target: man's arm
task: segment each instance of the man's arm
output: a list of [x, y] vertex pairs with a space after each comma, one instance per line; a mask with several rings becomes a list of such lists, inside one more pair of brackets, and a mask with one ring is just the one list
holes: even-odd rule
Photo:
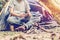
[[27, 15], [31, 17], [32, 16], [30, 12], [30, 7], [28, 1], [25, 0], [26, 6]]
[[32, 14], [31, 16], [30, 10], [27, 10], [27, 13], [31, 18]]

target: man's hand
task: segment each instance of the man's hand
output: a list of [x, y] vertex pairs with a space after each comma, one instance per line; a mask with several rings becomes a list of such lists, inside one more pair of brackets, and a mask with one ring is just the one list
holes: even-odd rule
[[25, 14], [24, 13], [21, 13], [20, 12], [19, 17], [24, 18], [25, 16]]
[[18, 15], [23, 18], [26, 16], [23, 14]]
[[21, 13], [20, 12], [19, 17], [23, 18], [27, 16], [31, 16], [27, 13]]

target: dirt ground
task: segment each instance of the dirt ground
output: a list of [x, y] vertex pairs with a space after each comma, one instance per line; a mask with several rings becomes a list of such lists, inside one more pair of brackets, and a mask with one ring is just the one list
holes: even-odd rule
[[[29, 33], [31, 34], [20, 32], [0, 32], [0, 40], [52, 40], [53, 37], [54, 39], [55, 40], [60, 40], [60, 27], [55, 27], [57, 28], [49, 29], [53, 31], [53, 33], [49, 33], [37, 30], [35, 30], [35, 33]], [[48, 29], [47, 28], [47, 30], [48, 30]]]

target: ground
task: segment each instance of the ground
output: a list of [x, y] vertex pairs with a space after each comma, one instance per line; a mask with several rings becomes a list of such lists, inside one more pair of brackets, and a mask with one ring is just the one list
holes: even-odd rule
[[[0, 40], [12, 40], [15, 39], [16, 37], [19, 37], [20, 38], [20, 40], [22, 39], [22, 40], [52, 40], [52, 36], [51, 36], [52, 34], [56, 34], [56, 36], [54, 36], [55, 40], [60, 40], [59, 37], [60, 37], [59, 33], [60, 34], [60, 27], [56, 27], [57, 28], [49, 29], [49, 30], [52, 30], [53, 31], [53, 33], [48, 33], [43, 31], [43, 32], [42, 31], [39, 31], [37, 30], [35, 31], [35, 33], [30, 33], [31, 34], [23, 33], [23, 32], [0, 32]], [[19, 40], [17, 39], [17, 40]], [[48, 29], [47, 29], [48, 30]]]

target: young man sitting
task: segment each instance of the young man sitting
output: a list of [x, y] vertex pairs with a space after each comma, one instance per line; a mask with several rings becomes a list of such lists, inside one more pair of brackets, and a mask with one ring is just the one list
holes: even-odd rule
[[[7, 20], [8, 22], [9, 24], [10, 22], [10, 27], [11, 31], [12, 31], [16, 30], [14, 29], [14, 25], [13, 24], [21, 25], [19, 27], [19, 28], [23, 28], [25, 31], [25, 26], [21, 24], [23, 24], [25, 23], [21, 20], [25, 19], [24, 21], [27, 20], [29, 20], [30, 16], [31, 18], [30, 8], [28, 3], [27, 0], [11, 0], [10, 7], [9, 5], [9, 10], [10, 14]], [[18, 29], [17, 27], [16, 29]], [[28, 19], [26, 19], [26, 18], [27, 18]]]

